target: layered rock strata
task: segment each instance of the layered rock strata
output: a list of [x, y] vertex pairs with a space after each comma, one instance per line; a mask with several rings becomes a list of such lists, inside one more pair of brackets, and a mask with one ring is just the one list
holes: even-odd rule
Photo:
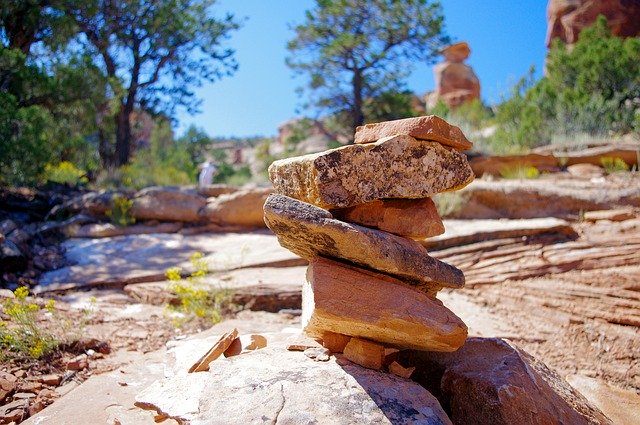
[[464, 275], [459, 269], [431, 257], [424, 246], [416, 240], [444, 233], [442, 221], [430, 197], [438, 193], [460, 189], [472, 181], [473, 173], [462, 150], [470, 148], [471, 144], [459, 129], [434, 116], [427, 116], [367, 125], [357, 129], [354, 145], [274, 162], [268, 171], [276, 192], [268, 197], [264, 207], [264, 222], [276, 234], [281, 245], [310, 261], [303, 292], [303, 325], [306, 334], [319, 340], [333, 352], [342, 351], [347, 359], [368, 368], [388, 370], [403, 376], [412, 372], [395, 360], [398, 350], [409, 349], [428, 351], [451, 352], [463, 345], [467, 335], [467, 326], [435, 297], [442, 287], [459, 288], [464, 285]]

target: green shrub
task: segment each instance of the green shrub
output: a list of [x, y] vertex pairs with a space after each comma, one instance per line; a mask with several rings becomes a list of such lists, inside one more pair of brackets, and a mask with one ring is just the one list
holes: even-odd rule
[[534, 179], [539, 177], [540, 173], [538, 169], [534, 166], [518, 165], [509, 167], [505, 167], [500, 170], [500, 174], [503, 178], [508, 179]]
[[182, 279], [182, 270], [178, 267], [173, 267], [166, 270], [165, 275], [172, 282], [169, 288], [178, 298], [178, 305], [167, 305], [166, 308], [169, 313], [179, 313], [172, 315], [172, 323], [177, 327], [181, 327], [187, 323], [196, 320], [203, 322], [208, 325], [213, 325], [220, 322], [224, 316], [235, 309], [231, 302], [232, 294], [229, 290], [220, 289], [215, 291], [198, 280], [209, 272], [208, 265], [202, 253], [196, 252], [190, 258], [193, 270], [186, 280]]
[[625, 161], [620, 158], [616, 157], [602, 157], [600, 161], [601, 165], [605, 169], [607, 173], [611, 173], [621, 171], [629, 171], [630, 169], [629, 165]]
[[467, 197], [464, 193], [460, 192], [444, 192], [434, 195], [432, 198], [436, 206], [437, 211], [441, 217], [445, 217], [453, 215], [460, 211], [464, 207], [467, 202]]
[[15, 298], [4, 298], [0, 303], [0, 307], [7, 320], [0, 320], [0, 356], [4, 358], [33, 359], [38, 359], [55, 351], [59, 345], [70, 342], [79, 338], [85, 325], [85, 320], [90, 311], [85, 309], [82, 313], [84, 319], [73, 321], [62, 317], [56, 308], [55, 300], [49, 300], [42, 306], [28, 299], [29, 291], [27, 287], [19, 287], [14, 292]]
[[106, 213], [109, 218], [114, 225], [121, 226], [126, 226], [135, 223], [135, 217], [131, 216], [130, 211], [133, 205], [133, 201], [121, 196], [114, 196], [112, 200], [112, 206]]
[[72, 185], [77, 185], [81, 183], [87, 183], [88, 181], [84, 171], [79, 169], [72, 163], [68, 161], [64, 161], [55, 165], [47, 164], [44, 171], [44, 179], [48, 181]]

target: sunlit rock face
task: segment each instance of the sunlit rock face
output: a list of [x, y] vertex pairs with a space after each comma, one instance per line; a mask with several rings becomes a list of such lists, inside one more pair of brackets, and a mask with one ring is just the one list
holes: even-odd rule
[[553, 40], [557, 38], [570, 45], [577, 41], [580, 31], [594, 22], [599, 15], [605, 15], [613, 34], [623, 37], [632, 37], [640, 34], [640, 0], [549, 0], [547, 11], [548, 24], [546, 42], [548, 48]]
[[449, 108], [456, 108], [464, 103], [469, 102], [480, 97], [480, 82], [478, 78], [471, 67], [463, 62], [469, 57], [471, 50], [466, 42], [460, 42], [449, 46], [441, 52], [446, 60], [434, 67], [435, 91], [427, 95], [426, 101], [427, 109], [432, 109], [440, 101], [444, 102]]

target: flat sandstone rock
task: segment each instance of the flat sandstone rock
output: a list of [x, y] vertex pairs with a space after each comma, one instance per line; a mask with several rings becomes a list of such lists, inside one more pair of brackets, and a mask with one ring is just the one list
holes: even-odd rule
[[330, 211], [334, 217], [340, 220], [361, 225], [367, 227], [374, 228], [401, 236], [417, 239], [427, 238], [443, 234], [445, 229], [434, 202], [429, 198], [421, 199], [390, 199], [378, 200], [347, 208]]
[[408, 135], [417, 139], [437, 142], [443, 145], [449, 146], [459, 150], [469, 150], [473, 145], [464, 135], [458, 127], [450, 125], [446, 121], [435, 115], [424, 116], [377, 123], [367, 124], [356, 128], [355, 139], [354, 143], [359, 144], [374, 142], [385, 137], [397, 135]]
[[326, 209], [347, 207], [385, 198], [425, 198], [441, 192], [458, 190], [470, 183], [475, 178], [465, 155], [455, 150], [445, 148], [437, 143], [425, 143], [410, 136], [402, 135], [380, 140], [374, 143], [346, 146], [324, 152], [275, 161], [269, 168], [269, 175], [276, 192]]
[[[467, 327], [458, 317], [436, 300], [387, 276], [359, 269], [321, 258], [311, 261], [307, 274], [307, 281], [303, 288], [303, 314], [302, 321], [305, 333], [311, 336], [321, 336], [328, 331], [376, 341], [402, 349], [412, 349], [432, 351], [453, 351], [463, 345], [467, 335]], [[360, 363], [367, 368], [372, 366]]]
[[361, 266], [395, 276], [412, 283], [422, 290], [433, 293], [442, 287], [460, 288], [464, 286], [464, 275], [459, 269], [430, 257], [424, 247], [417, 242], [384, 232], [336, 220], [329, 212], [309, 204], [282, 195], [271, 194], [264, 205], [265, 222], [276, 235], [280, 244], [294, 253], [309, 260], [319, 256], [343, 259]]

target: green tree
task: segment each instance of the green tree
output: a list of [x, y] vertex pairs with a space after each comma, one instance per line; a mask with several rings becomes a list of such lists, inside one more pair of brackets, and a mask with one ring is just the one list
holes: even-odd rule
[[64, 11], [72, 17], [83, 36], [76, 40], [85, 51], [91, 53], [105, 78], [107, 96], [114, 100], [109, 104], [115, 136], [112, 140], [105, 131], [100, 137], [102, 162], [106, 166], [120, 166], [128, 163], [131, 156], [132, 135], [131, 130], [131, 116], [136, 109], [145, 110], [172, 116], [178, 106], [186, 107], [190, 111], [196, 111], [199, 103], [192, 90], [203, 81], [213, 81], [233, 73], [237, 67], [232, 49], [222, 46], [232, 31], [239, 28], [239, 24], [230, 13], [220, 20], [211, 16], [211, 9], [216, 0], [169, 0], [160, 2], [148, 0], [94, 0], [80, 4], [68, 4]]
[[568, 49], [561, 41], [556, 40], [550, 49], [547, 61], [547, 75], [537, 82], [533, 81], [533, 70], [512, 89], [511, 97], [498, 106], [496, 117], [498, 128], [492, 141], [495, 149], [502, 152], [526, 149], [551, 142], [554, 136], [572, 136], [580, 133], [595, 136], [626, 133], [640, 130], [640, 37], [623, 38], [612, 36], [605, 18], [601, 15], [593, 25], [582, 30], [572, 49]]
[[429, 63], [434, 59], [438, 51], [449, 40], [443, 34], [444, 20], [439, 3], [425, 0], [407, 0], [402, 2], [394, 0], [316, 0], [315, 9], [307, 11], [305, 23], [294, 27], [296, 35], [287, 45], [291, 55], [287, 59], [288, 66], [307, 77], [310, 101], [307, 106], [330, 112], [347, 112], [352, 130], [367, 121], [365, 104], [368, 99], [375, 99], [386, 93], [403, 92], [405, 80], [417, 62]]

